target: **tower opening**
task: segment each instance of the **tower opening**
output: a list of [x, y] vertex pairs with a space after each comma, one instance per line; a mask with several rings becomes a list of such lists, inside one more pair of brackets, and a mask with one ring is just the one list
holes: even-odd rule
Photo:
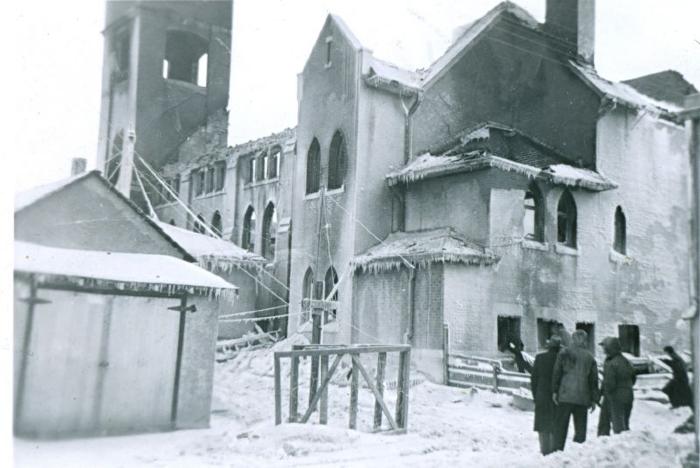
[[166, 41], [166, 47], [163, 68], [163, 76], [167, 79], [183, 81], [205, 87], [206, 85], [208, 60], [207, 50], [208, 46], [208, 42], [196, 35], [188, 32], [180, 31], [168, 31]]

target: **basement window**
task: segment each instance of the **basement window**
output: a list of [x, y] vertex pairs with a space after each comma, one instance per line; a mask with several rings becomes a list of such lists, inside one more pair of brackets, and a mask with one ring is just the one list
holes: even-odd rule
[[497, 316], [497, 342], [499, 351], [504, 352], [509, 349], [509, 343], [513, 343], [517, 344], [521, 342], [521, 317]]
[[595, 324], [590, 322], [580, 322], [575, 325], [576, 330], [582, 330], [586, 332], [588, 337], [588, 343], [587, 347], [591, 352], [595, 353]]
[[539, 318], [537, 320], [537, 327], [538, 347], [541, 349], [546, 348], [548, 341], [554, 333], [555, 329], [559, 322], [552, 320], [547, 320]]
[[639, 328], [637, 325], [627, 324], [618, 325], [618, 336], [621, 346], [623, 352], [631, 354], [635, 356], [640, 356], [640, 339]]

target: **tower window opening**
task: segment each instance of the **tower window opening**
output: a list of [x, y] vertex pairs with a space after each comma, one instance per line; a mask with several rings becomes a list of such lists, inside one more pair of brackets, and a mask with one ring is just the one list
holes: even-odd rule
[[119, 82], [128, 79], [130, 64], [130, 45], [131, 39], [130, 28], [125, 28], [116, 32], [113, 37], [113, 41], [111, 53], [113, 58], [113, 70], [112, 77], [114, 82]]
[[164, 79], [177, 80], [186, 82], [205, 87], [207, 79], [208, 58], [207, 49], [208, 45], [206, 41], [197, 35], [188, 32], [180, 31], [170, 31], [167, 33], [165, 54], [163, 68]]

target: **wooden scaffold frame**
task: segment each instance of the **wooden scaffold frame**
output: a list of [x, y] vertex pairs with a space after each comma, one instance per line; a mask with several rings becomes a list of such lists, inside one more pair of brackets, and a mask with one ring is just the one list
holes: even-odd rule
[[[328, 416], [328, 386], [343, 357], [347, 355], [351, 356], [352, 366], [350, 389], [349, 428], [356, 429], [357, 423], [359, 376], [362, 376], [375, 398], [373, 425], [374, 432], [381, 430], [383, 417], [386, 417], [393, 433], [405, 433], [407, 429], [408, 417], [410, 370], [410, 345], [355, 345], [347, 346], [325, 345], [304, 345], [290, 351], [277, 351], [274, 355], [275, 424], [280, 425], [282, 421], [281, 360], [288, 357], [291, 362], [289, 402], [289, 423], [307, 423], [315, 410], [319, 407], [319, 424], [327, 424]], [[306, 357], [320, 360], [320, 385], [316, 388], [310, 388], [310, 403], [304, 414], [300, 418], [298, 411], [299, 376], [299, 360]], [[393, 416], [384, 400], [384, 385], [387, 357], [387, 353], [399, 353], [396, 408]], [[360, 355], [377, 353], [377, 366], [375, 382], [360, 361]], [[333, 361], [329, 368], [329, 359], [333, 356]]]

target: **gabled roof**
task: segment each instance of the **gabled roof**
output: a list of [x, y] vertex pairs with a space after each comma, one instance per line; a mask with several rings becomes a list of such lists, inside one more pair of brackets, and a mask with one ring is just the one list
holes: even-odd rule
[[145, 214], [136, 204], [126, 197], [104, 178], [97, 169], [51, 183], [43, 185], [15, 194], [15, 216], [23, 210], [51, 196], [52, 195], [86, 179], [95, 179], [104, 186], [107, 192], [123, 201], [147, 223], [153, 227], [164, 239], [182, 253], [184, 259], [188, 261], [194, 261], [195, 259], [191, 254], [172, 238], [162, 229], [161, 225]]
[[624, 81], [622, 82], [631, 86], [640, 92], [656, 100], [672, 103], [678, 106], [683, 106], [685, 97], [698, 92], [694, 85], [686, 80], [680, 72], [673, 70], [667, 70]]
[[489, 250], [467, 241], [460, 236], [451, 228], [439, 228], [434, 230], [392, 233], [381, 243], [367, 250], [364, 254], [357, 256], [351, 261], [351, 265], [355, 271], [371, 272], [375, 273], [399, 268], [409, 262], [414, 265], [424, 266], [430, 263], [459, 263], [471, 265], [488, 265], [498, 262], [498, 257]]
[[584, 188], [593, 191], [599, 191], [617, 188], [616, 184], [602, 175], [590, 169], [572, 166], [570, 162], [551, 148], [518, 131], [504, 125], [488, 122], [479, 125], [462, 133], [458, 138], [436, 150], [419, 156], [400, 169], [387, 174], [386, 179], [389, 186], [401, 183], [412, 183], [424, 179], [459, 173], [470, 172], [492, 168], [519, 173], [531, 178], [537, 178], [553, 184]]
[[70, 249], [51, 247], [30, 243], [14, 241], [14, 272], [37, 275], [39, 280], [84, 287], [92, 287], [160, 292], [170, 294], [184, 292], [199, 294], [207, 294], [224, 290], [236, 291], [237, 287], [217, 276], [197, 266], [172, 256]]

